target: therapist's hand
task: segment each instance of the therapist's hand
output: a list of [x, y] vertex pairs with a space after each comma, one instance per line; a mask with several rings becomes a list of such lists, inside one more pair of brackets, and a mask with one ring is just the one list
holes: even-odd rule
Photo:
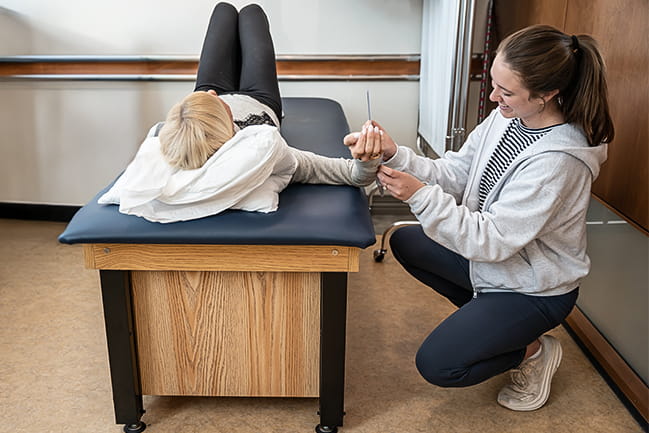
[[389, 168], [382, 164], [379, 169], [377, 176], [378, 180], [389, 193], [394, 197], [405, 202], [417, 191], [426, 185], [410, 174]]
[[348, 146], [353, 158], [363, 161], [367, 161], [380, 158], [382, 155], [382, 150], [383, 134], [378, 127], [374, 127], [369, 120], [363, 126], [361, 132], [351, 133], [344, 137], [343, 142], [346, 146]]

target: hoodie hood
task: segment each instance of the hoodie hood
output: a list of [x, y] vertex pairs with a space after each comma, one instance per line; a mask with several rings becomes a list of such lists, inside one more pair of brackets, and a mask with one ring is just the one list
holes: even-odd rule
[[537, 155], [546, 152], [562, 152], [571, 155], [586, 165], [592, 174], [593, 181], [598, 177], [601, 165], [606, 161], [607, 157], [608, 143], [602, 143], [597, 146], [590, 146], [584, 134], [581, 129], [572, 124], [563, 124], [555, 127], [547, 134], [523, 152], [520, 156], [527, 157]]

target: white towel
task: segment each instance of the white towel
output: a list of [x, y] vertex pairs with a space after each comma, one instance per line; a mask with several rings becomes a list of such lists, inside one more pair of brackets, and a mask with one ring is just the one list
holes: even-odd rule
[[136, 215], [151, 221], [165, 223], [195, 219], [219, 213], [229, 208], [249, 211], [270, 212], [277, 210], [279, 199], [278, 195], [287, 185], [296, 169], [297, 161], [290, 152], [288, 146], [275, 127], [264, 125], [245, 127], [212, 155], [202, 167], [192, 170], [181, 170], [170, 166], [161, 154], [159, 138], [150, 136], [145, 139], [133, 160], [112, 187], [97, 202], [101, 204], [119, 204], [120, 213]]

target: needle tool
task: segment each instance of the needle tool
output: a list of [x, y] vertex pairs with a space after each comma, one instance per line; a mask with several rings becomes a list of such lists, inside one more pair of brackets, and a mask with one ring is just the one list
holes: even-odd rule
[[[366, 90], [367, 116], [368, 120], [370, 121], [372, 120], [371, 111], [370, 94], [369, 90]], [[378, 190], [381, 197], [383, 197], [385, 192], [385, 189], [377, 177], [376, 181], [376, 185]]]
[[372, 121], [371, 111], [370, 98], [370, 94], [369, 90], [366, 90], [366, 97], [367, 107], [367, 111], [368, 117], [367, 115], [368, 120]]

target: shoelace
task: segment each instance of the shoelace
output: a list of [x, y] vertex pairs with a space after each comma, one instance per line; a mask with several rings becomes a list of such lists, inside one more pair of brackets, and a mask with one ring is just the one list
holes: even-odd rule
[[528, 379], [528, 372], [532, 367], [530, 363], [526, 362], [518, 368], [511, 370], [511, 379], [513, 383], [520, 391], [524, 391], [527, 387], [529, 382]]

